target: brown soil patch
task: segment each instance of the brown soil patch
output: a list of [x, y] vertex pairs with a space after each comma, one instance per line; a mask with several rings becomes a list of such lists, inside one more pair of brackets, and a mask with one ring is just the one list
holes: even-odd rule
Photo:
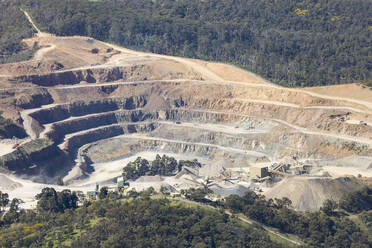
[[309, 91], [325, 95], [340, 97], [348, 98], [352, 99], [365, 101], [372, 102], [372, 90], [366, 87], [363, 87], [359, 84], [346, 84], [344, 85], [340, 85], [326, 86], [318, 87], [306, 88], [307, 91]]
[[209, 70], [216, 74], [223, 79], [229, 81], [244, 82], [258, 84], [264, 84], [269, 83], [269, 82], [259, 76], [254, 74], [254, 73], [244, 70], [232, 65], [225, 64], [214, 62], [209, 62], [198, 60], [193, 60], [193, 61], [198, 63]]

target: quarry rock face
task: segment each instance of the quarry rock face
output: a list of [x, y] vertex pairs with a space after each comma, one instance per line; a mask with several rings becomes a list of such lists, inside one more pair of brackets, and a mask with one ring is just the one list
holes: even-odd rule
[[[67, 154], [60, 150], [52, 141], [43, 139], [39, 139], [28, 142], [19, 147], [11, 153], [4, 155], [0, 158], [0, 165], [7, 170], [16, 172], [20, 174], [26, 174], [34, 176], [42, 175], [47, 178], [55, 176], [59, 172], [63, 171], [65, 166], [71, 166], [71, 162]], [[46, 182], [48, 179], [42, 180], [44, 179], [39, 178], [38, 181]]]
[[[342, 192], [357, 188], [362, 185], [359, 179], [338, 179], [347, 175], [360, 175], [364, 178], [372, 176], [372, 108], [370, 99], [357, 96], [365, 96], [364, 89], [356, 85], [351, 90], [356, 97], [345, 97], [342, 88], [323, 90], [321, 94], [314, 89], [291, 89], [273, 85], [254, 75], [231, 66], [188, 59], [132, 51], [90, 39], [89, 49], [85, 49], [87, 37], [70, 37], [74, 42], [62, 43], [59, 37], [34, 37], [42, 44], [53, 44], [68, 54], [72, 46], [85, 60], [74, 60], [69, 55], [59, 61], [52, 61], [54, 50], [50, 50], [39, 62], [39, 67], [32, 67], [35, 61], [22, 62], [18, 67], [14, 65], [0, 65], [0, 72], [5, 73], [0, 78], [0, 109], [5, 121], [0, 123], [0, 149], [0, 168], [6, 173], [13, 173], [40, 182], [54, 183], [57, 177], [62, 177], [67, 184], [76, 187], [103, 182], [110, 182], [119, 175], [126, 163], [138, 156], [153, 158], [157, 153], [171, 155], [181, 159], [198, 159], [204, 165], [200, 171], [185, 170], [175, 178], [159, 178], [147, 182], [147, 177], [133, 183], [139, 187], [166, 185], [176, 190], [210, 184], [211, 188], [223, 195], [259, 189], [268, 197], [289, 197], [298, 210], [316, 210], [328, 196], [340, 197]], [[267, 166], [271, 175], [262, 179], [249, 177], [249, 169], [253, 166]], [[106, 56], [88, 53], [95, 46], [101, 50], [112, 48], [113, 52]], [[14, 136], [18, 138], [13, 143], [9, 140]], [[13, 74], [8, 74], [17, 67]]]

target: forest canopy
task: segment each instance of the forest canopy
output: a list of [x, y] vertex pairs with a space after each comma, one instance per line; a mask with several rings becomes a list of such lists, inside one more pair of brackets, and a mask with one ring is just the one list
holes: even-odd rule
[[[231, 195], [224, 199], [212, 201], [205, 198], [212, 192], [207, 188], [190, 189], [180, 191], [184, 198], [175, 198], [162, 193], [157, 193], [152, 187], [137, 193], [133, 188], [125, 194], [108, 190], [107, 187], [102, 187], [97, 201], [88, 201], [82, 198], [79, 205], [76, 193], [69, 190], [58, 192], [52, 188], [45, 188], [36, 197], [38, 201], [36, 210], [19, 209], [20, 200], [15, 198], [10, 200], [8, 194], [0, 192], [0, 247], [195, 247], [283, 247], [278, 242], [289, 248], [288, 243], [275, 239], [262, 228], [262, 223], [303, 242], [305, 248], [348, 247], [369, 248], [371, 243], [372, 213], [371, 197], [372, 193], [370, 186], [346, 194], [338, 203], [327, 199], [320, 211], [310, 212], [295, 211], [291, 206], [291, 202], [288, 198], [276, 199], [268, 199], [249, 190], [243, 196]], [[249, 225], [238, 216], [243, 216], [249, 222], [257, 221]], [[357, 207], [352, 212], [344, 211], [351, 206]], [[5, 206], [10, 207], [5, 211]]]
[[22, 39], [31, 37], [34, 32], [30, 24], [27, 20], [23, 12], [16, 6], [10, 1], [0, 1], [0, 63], [7, 63], [20, 61], [25, 60], [31, 58], [36, 47], [28, 48], [22, 43]]
[[370, 0], [297, 1], [281, 0], [274, 1], [240, 0], [211, 0], [207, 1], [193, 0], [182, 1], [168, 0], [102, 0], [98, 1], [78, 0], [28, 0], [22, 1], [18, 0], [19, 4], [26, 5], [34, 18], [43, 30], [60, 35], [84, 35], [111, 42], [135, 49], [164, 54], [182, 56], [231, 63], [259, 74], [272, 81], [287, 86], [310, 86], [358, 82], [370, 80], [372, 65], [371, 19], [372, 7]]
[[192, 161], [184, 160], [177, 161], [174, 157], [170, 157], [165, 155], [161, 156], [157, 154], [155, 159], [151, 163], [147, 160], [139, 157], [134, 161], [128, 163], [123, 169], [123, 176], [124, 180], [135, 180], [142, 176], [148, 175], [151, 176], [159, 175], [162, 176], [169, 176], [174, 175], [182, 170], [183, 166], [187, 166], [193, 168], [200, 168], [201, 165], [196, 159]]
[[[66, 210], [62, 212], [53, 210], [36, 212], [32, 211], [17, 213], [17, 221], [12, 225], [0, 225], [0, 247], [90, 247], [218, 247], [268, 247], [272, 248], [283, 247], [269, 238], [268, 234], [252, 227], [243, 226], [238, 221], [219, 211], [190, 208], [189, 205], [165, 199], [151, 199], [144, 196], [130, 201], [102, 200], [91, 203], [74, 210]], [[44, 201], [49, 202], [55, 198], [53, 194], [49, 194], [52, 189], [48, 189], [48, 192], [43, 192]]]

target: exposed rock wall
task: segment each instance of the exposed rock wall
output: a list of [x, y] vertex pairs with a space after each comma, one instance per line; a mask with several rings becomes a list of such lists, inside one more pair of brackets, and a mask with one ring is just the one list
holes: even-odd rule
[[23, 128], [13, 123], [7, 123], [9, 124], [1, 125], [0, 126], [0, 138], [14, 138], [12, 137], [21, 138], [25, 138], [27, 135]]
[[27, 82], [35, 84], [35, 85], [44, 86], [66, 85], [77, 84], [83, 81], [90, 83], [103, 82], [110, 82], [120, 80], [146, 80], [151, 77], [151, 67], [147, 65], [143, 65], [138, 65], [122, 66], [104, 67], [99, 67], [88, 69], [56, 72], [45, 74], [25, 75], [12, 78], [10, 81], [17, 82]]
[[152, 120], [156, 120], [159, 118], [159, 114], [158, 112], [154, 112], [139, 110], [134, 110], [132, 111], [120, 111], [115, 113], [116, 118], [118, 122], [136, 122]]
[[97, 129], [91, 130], [89, 130], [80, 134], [77, 134], [73, 136], [66, 141], [65, 149], [68, 153], [72, 154], [76, 154], [76, 148], [83, 146], [85, 144], [104, 139], [124, 134], [124, 132], [123, 128], [119, 125], [112, 125], [110, 126], [102, 127]]
[[216, 113], [200, 110], [202, 111], [192, 111], [185, 109], [174, 109], [166, 111], [166, 119], [169, 120], [180, 120], [189, 121], [200, 122], [219, 123], [237, 121], [242, 119], [243, 117], [241, 115], [215, 112]]
[[40, 172], [47, 173], [50, 177], [62, 170], [67, 166], [71, 165], [69, 157], [58, 148], [52, 141], [44, 139], [38, 139], [29, 142], [19, 147], [13, 152], [0, 157], [0, 166], [10, 171], [22, 174], [24, 173], [30, 175], [34, 175], [42, 173]]
[[114, 112], [104, 113], [97, 115], [90, 116], [72, 120], [68, 120], [61, 122], [55, 123], [50, 131], [45, 135], [49, 138], [60, 142], [64, 137], [67, 134], [73, 133], [89, 129], [115, 124], [126, 122], [136, 122], [149, 120], [153, 120], [157, 119], [157, 113], [146, 112], [141, 110], [120, 110]]
[[306, 109], [271, 104], [267, 104], [252, 102], [246, 102], [241, 100], [221, 99], [215, 99], [199, 98], [199, 97], [190, 101], [192, 103], [191, 107], [198, 109], [207, 109], [210, 111], [217, 111], [221, 112], [225, 111], [247, 115], [254, 117], [282, 120], [291, 124], [303, 127], [307, 127], [312, 130], [322, 131], [348, 135], [354, 136], [360, 133], [366, 133], [365, 138], [372, 139], [372, 126], [364, 125], [357, 125], [332, 119], [331, 116], [335, 114], [340, 115], [346, 115], [350, 111], [344, 110], [334, 110], [326, 108]]
[[[145, 151], [164, 153], [184, 154], [194, 157], [201, 157], [214, 160], [218, 163], [220, 163], [224, 160], [228, 160], [235, 161], [235, 163], [225, 164], [225, 167], [231, 167], [237, 164], [237, 160], [241, 161], [242, 165], [247, 166], [248, 163], [259, 162], [267, 162], [269, 161], [265, 155], [260, 155], [254, 156], [246, 154], [242, 152], [237, 152], [219, 149], [221, 148], [212, 144], [208, 145], [209, 144], [190, 143], [179, 141], [173, 141], [158, 139], [143, 139], [120, 137], [94, 143], [96, 147], [88, 149], [86, 155], [93, 162], [102, 162], [132, 155]], [[108, 152], [110, 151], [116, 151], [114, 152]]]
[[155, 127], [155, 125], [151, 123], [146, 124], [135, 124], [123, 125], [115, 124], [117, 125], [106, 126], [80, 133], [73, 136], [69, 138], [66, 142], [65, 149], [68, 153], [72, 154], [76, 154], [76, 150], [80, 147], [88, 143], [91, 143], [96, 141], [113, 137], [121, 135], [127, 133], [144, 132], [148, 132], [152, 131]]
[[38, 89], [34, 90], [30, 90], [17, 92], [15, 95], [15, 105], [24, 109], [36, 108], [45, 105], [53, 103], [54, 101], [52, 97], [46, 89]]
[[60, 84], [77, 84], [81, 82], [81, 81], [85, 81], [89, 83], [95, 83], [96, 79], [94, 78], [93, 73], [91, 69], [75, 71], [56, 72], [47, 74], [35, 75], [28, 75], [16, 77], [12, 79], [12, 81], [19, 82], [27, 82], [32, 83], [36, 85], [43, 86], [54, 86]]
[[72, 117], [84, 116], [84, 115], [114, 111], [120, 109], [131, 109], [140, 108], [146, 105], [147, 100], [145, 96], [134, 96], [129, 98], [119, 99], [111, 99], [101, 100], [86, 102], [75, 102], [70, 104], [60, 105], [53, 107], [45, 109], [41, 109], [35, 112], [29, 115], [36, 120], [41, 124], [45, 124], [60, 121]]

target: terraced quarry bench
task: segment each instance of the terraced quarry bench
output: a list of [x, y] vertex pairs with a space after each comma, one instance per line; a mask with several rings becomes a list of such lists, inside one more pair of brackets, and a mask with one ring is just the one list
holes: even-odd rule
[[[0, 109], [28, 134], [28, 138], [20, 137], [20, 145], [11, 152], [0, 157], [0, 165], [6, 173], [11, 171], [39, 182], [55, 183], [58, 177], [64, 178], [65, 183], [72, 186], [87, 185], [109, 181], [119, 175], [127, 160], [138, 155], [172, 154], [181, 158], [196, 158], [209, 168], [206, 175], [224, 174], [224, 170], [237, 171], [257, 165], [277, 163], [306, 163], [314, 168], [312, 176], [323, 178], [337, 177], [351, 172], [371, 177], [372, 151], [372, 109], [370, 100], [340, 97], [334, 95], [320, 94], [307, 89], [290, 89], [273, 85], [256, 76], [231, 66], [194, 60], [131, 51], [84, 37], [36, 37], [41, 44], [53, 44], [57, 48], [49, 50], [39, 62], [47, 69], [55, 53], [62, 51], [68, 53], [76, 40], [76, 49], [88, 59], [76, 62], [67, 55], [60, 63], [64, 65], [61, 71], [31, 69], [35, 61], [22, 62], [17, 75], [0, 77], [1, 95]], [[103, 52], [93, 55], [82, 48], [96, 46]], [[197, 185], [197, 180], [190, 178], [186, 181], [179, 177], [179, 184]], [[15, 65], [2, 65], [1, 71], [11, 70]], [[109, 55], [105, 52], [109, 47], [114, 49]], [[174, 177], [166, 182], [176, 184]], [[65, 44], [59, 39], [70, 39]]]

